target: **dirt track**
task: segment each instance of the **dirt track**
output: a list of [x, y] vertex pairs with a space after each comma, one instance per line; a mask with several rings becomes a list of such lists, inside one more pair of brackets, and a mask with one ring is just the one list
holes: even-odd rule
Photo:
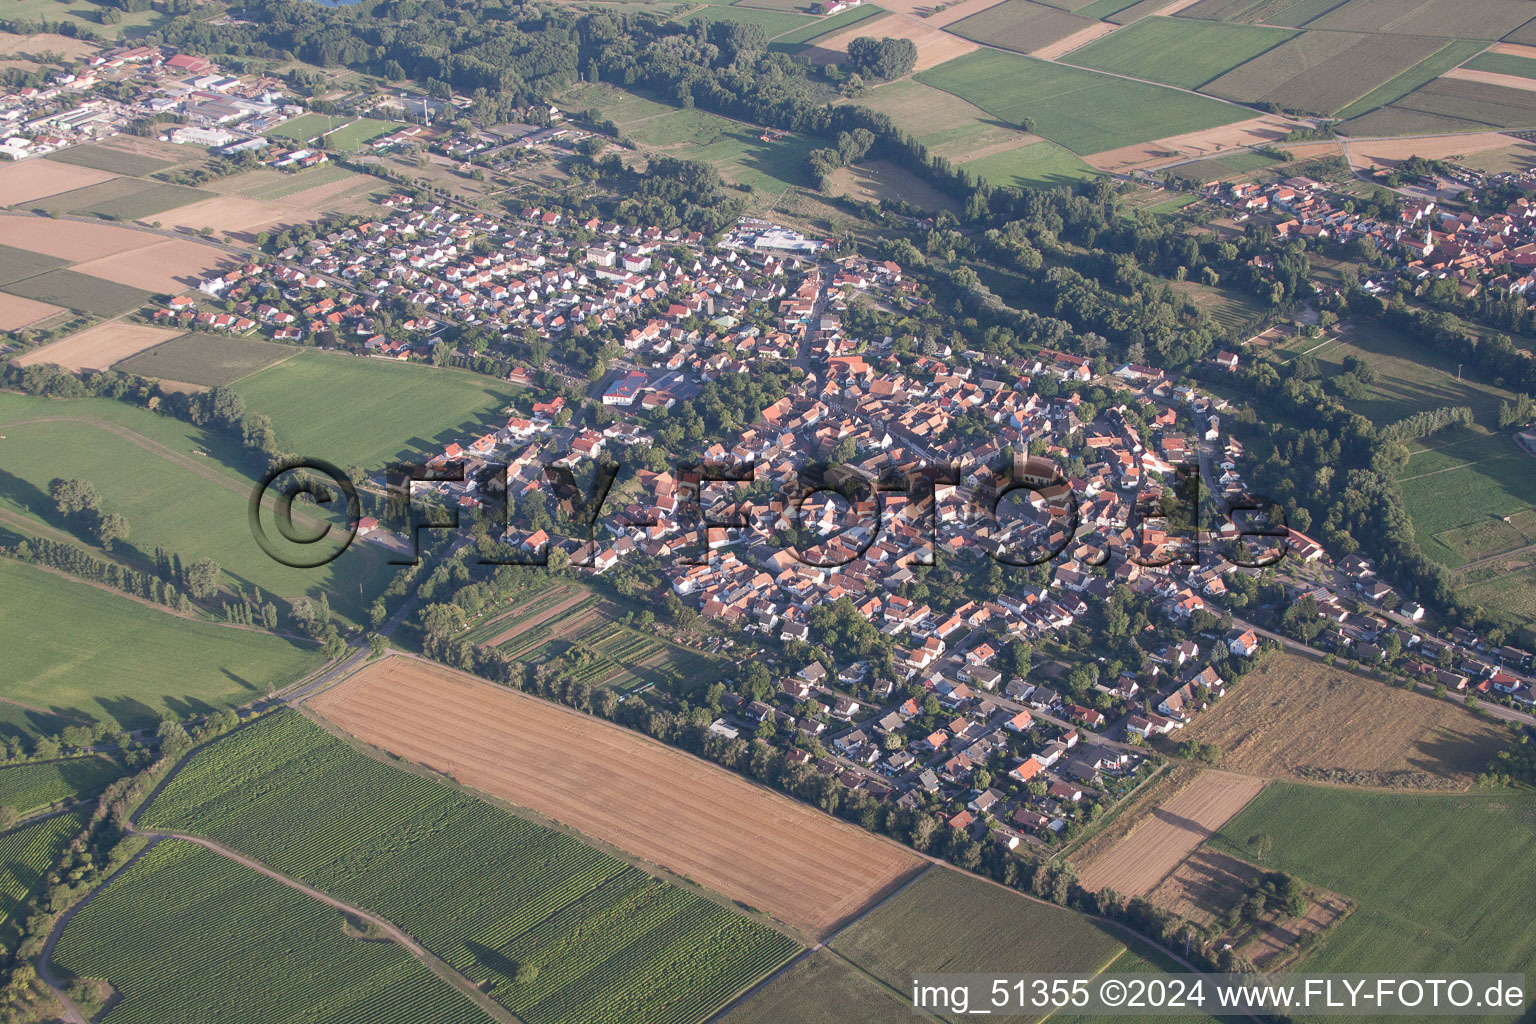
[[635, 732], [424, 661], [395, 655], [370, 665], [348, 681], [309, 700], [310, 707], [360, 739], [448, 775], [467, 786], [537, 812], [821, 938], [895, 886], [925, 862], [911, 852]]
[[1184, 861], [1194, 850], [1257, 795], [1267, 780], [1208, 769], [1163, 805], [1116, 846], [1094, 861], [1082, 874], [1082, 885], [1089, 890], [1109, 888], [1122, 895], [1145, 895], [1154, 889]]

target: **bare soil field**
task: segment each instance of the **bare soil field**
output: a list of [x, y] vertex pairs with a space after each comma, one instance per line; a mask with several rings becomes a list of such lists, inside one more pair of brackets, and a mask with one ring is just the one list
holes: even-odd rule
[[93, 54], [98, 50], [97, 45], [85, 40], [52, 33], [37, 33], [29, 35], [19, 35], [11, 33], [0, 33], [0, 55], [30, 55], [48, 52], [57, 53], [74, 60]]
[[110, 172], [86, 167], [36, 159], [29, 159], [0, 166], [0, 203], [7, 206], [23, 204], [114, 179], [117, 175]]
[[[882, 38], [902, 38], [912, 40], [919, 51], [914, 71], [922, 71], [979, 49], [977, 44], [944, 31], [922, 20], [904, 15], [891, 15], [880, 20], [878, 36]], [[800, 55], [810, 60], [812, 66], [836, 62], [846, 59], [846, 47], [853, 39], [872, 34], [871, 29], [855, 24], [846, 31], [819, 41]]]
[[1093, 41], [1109, 34], [1121, 27], [1108, 22], [1097, 22], [1053, 43], [1032, 51], [1031, 55], [1040, 59], [1053, 60], [1082, 47]]
[[455, 778], [459, 783], [539, 813], [819, 937], [825, 936], [927, 864], [913, 853], [633, 731], [431, 663], [395, 655], [373, 663], [346, 682], [311, 699], [308, 706], [359, 739]]
[[[941, 28], [999, 4], [1003, 0], [963, 0], [923, 19], [926, 23]], [[887, 9], [898, 13], [916, 15], [919, 11], [932, 8], [907, 3], [888, 6]]]
[[524, 620], [508, 630], [488, 640], [480, 646], [494, 647], [513, 639], [563, 613], [586, 600], [591, 594], [579, 590], [554, 606]]
[[146, 247], [154, 243], [159, 236], [111, 224], [63, 220], [27, 214], [0, 215], [0, 243], [73, 261], [86, 261]]
[[11, 331], [31, 326], [64, 312], [62, 307], [10, 294], [0, 293], [0, 331]]
[[1536, 46], [1525, 45], [1516, 43], [1496, 43], [1490, 48], [1491, 52], [1536, 59]]
[[1276, 143], [1296, 127], [1297, 123], [1278, 115], [1265, 115], [1254, 118], [1197, 132], [1173, 136], [1085, 156], [1087, 162], [1100, 170], [1119, 171], [1151, 166], [1196, 156], [1209, 156], [1231, 150]]
[[14, 361], [21, 365], [52, 364], [76, 371], [84, 369], [105, 370], [115, 363], [179, 336], [182, 331], [117, 321], [101, 324], [57, 341], [22, 356]]
[[223, 195], [182, 206], [166, 212], [157, 218], [167, 226], [198, 231], [205, 227], [217, 232], [254, 233], [278, 226], [289, 226], [312, 221], [320, 216], [316, 211], [299, 209], [287, 205], [234, 196]]
[[1536, 154], [1536, 146], [1495, 131], [1434, 136], [1426, 136], [1410, 139], [1380, 139], [1348, 140], [1347, 145], [1350, 162], [1357, 168], [1371, 167], [1390, 168], [1415, 155], [1427, 159], [1455, 159], [1496, 149], [1527, 147]]
[[1403, 690], [1287, 652], [1276, 652], [1180, 734], [1221, 747], [1223, 766], [1264, 776], [1380, 787], [1449, 790], [1466, 789], [1508, 735], [1497, 724], [1486, 722], [1449, 703]]
[[1082, 873], [1082, 885], [1091, 891], [1108, 887], [1122, 895], [1144, 895], [1152, 891], [1199, 846], [1257, 795], [1267, 783], [1264, 779], [1222, 771], [1207, 769], [1185, 788], [1155, 810], [1115, 847], [1096, 859]]
[[143, 248], [98, 259], [77, 265], [74, 269], [82, 273], [153, 292], [175, 292], [196, 284], [214, 268], [235, 262], [233, 257], [221, 250], [196, 241], [177, 239], [163, 239]]
[[1516, 75], [1511, 75], [1465, 68], [1456, 68], [1444, 73], [1443, 78], [1458, 79], [1528, 91], [1536, 91], [1536, 80]]

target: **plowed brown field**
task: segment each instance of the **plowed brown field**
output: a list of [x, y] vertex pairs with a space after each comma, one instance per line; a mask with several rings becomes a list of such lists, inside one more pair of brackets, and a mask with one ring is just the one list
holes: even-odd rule
[[359, 739], [442, 773], [473, 789], [530, 809], [821, 938], [890, 891], [925, 862], [911, 852], [635, 732], [431, 663], [398, 656], [375, 662], [344, 683], [309, 700], [310, 707]]
[[1092, 891], [1108, 887], [1122, 895], [1144, 895], [1152, 891], [1200, 845], [1253, 798], [1267, 782], [1263, 779], [1208, 769], [1156, 810], [1121, 842], [1093, 862], [1082, 874], [1082, 886]]

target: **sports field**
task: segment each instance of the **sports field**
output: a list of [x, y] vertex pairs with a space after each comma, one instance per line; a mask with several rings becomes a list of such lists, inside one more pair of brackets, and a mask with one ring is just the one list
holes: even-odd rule
[[[391, 764], [364, 755], [297, 713], [285, 710], [196, 754], [142, 814], [145, 826], [208, 836], [346, 902], [391, 920], [529, 1024], [693, 1024], [787, 959], [799, 948], [793, 940], [684, 887], [668, 883], [573, 839]], [[518, 964], [537, 965], [536, 979], [513, 982]]]
[[260, 632], [179, 618], [111, 592], [8, 559], [0, 559], [0, 618], [12, 643], [0, 696], [35, 707], [63, 712], [78, 711], [95, 718], [112, 720], [125, 728], [153, 728], [165, 712], [185, 717], [241, 704], [295, 681], [320, 663], [316, 649]]
[[1126, 27], [1071, 54], [1068, 63], [1189, 89], [1197, 88], [1266, 51], [1292, 38], [1296, 34], [1290, 30], [1153, 17]]
[[295, 355], [298, 350], [293, 347], [254, 338], [192, 333], [166, 340], [117, 363], [114, 368], [126, 373], [208, 386], [226, 385]]
[[[534, 810], [814, 935], [822, 936], [875, 900], [921, 863], [911, 852], [635, 732], [430, 663], [395, 657], [373, 664], [341, 686], [314, 697], [311, 707], [345, 730], [396, 755], [446, 773], [477, 790]], [[808, 843], [817, 850], [815, 871], [806, 871], [802, 855]], [[552, 774], [546, 766], [557, 761], [563, 769]]]
[[1037, 133], [1081, 155], [1247, 119], [1252, 112], [1185, 93], [998, 51], [986, 51], [970, 54], [919, 74], [919, 81], [953, 93], [1016, 126], [1028, 118]]
[[316, 141], [325, 148], [345, 152], [358, 149], [374, 139], [398, 130], [402, 124], [371, 118], [353, 118], [345, 116], [308, 113], [299, 116], [269, 131], [267, 135], [287, 139], [301, 144]]
[[[1425, 695], [1410, 693], [1300, 655], [1276, 651], [1179, 736], [1215, 744], [1223, 751], [1222, 766], [1258, 776], [1334, 781], [1352, 785], [1431, 789], [1466, 789], [1502, 746], [1507, 734], [1499, 725], [1475, 717], [1459, 707]], [[1361, 735], [1371, 735], [1370, 743], [1357, 742]]]
[[188, 841], [168, 840], [158, 845], [114, 881], [70, 923], [54, 954], [56, 965], [76, 976], [108, 979], [121, 1001], [109, 1012], [111, 1020], [128, 1024], [253, 1024], [257, 1022], [398, 1019], [427, 1024], [482, 1024], [487, 1015], [395, 942], [366, 940], [359, 931], [349, 934], [341, 911]]
[[1340, 893], [1357, 904], [1355, 912], [1330, 932], [1300, 966], [1308, 972], [1520, 971], [1536, 959], [1536, 922], [1530, 915], [1510, 912], [1511, 894], [1528, 891], [1536, 880], [1536, 864], [1526, 853], [1536, 835], [1536, 794], [1523, 791], [1478, 792], [1464, 795], [1392, 795], [1276, 782], [1222, 829], [1211, 846], [1244, 857], [1251, 836], [1266, 834], [1272, 843], [1265, 867], [1294, 874], [1307, 883]]
[[235, 386], [249, 408], [271, 416], [283, 449], [323, 459], [341, 466], [356, 464], [374, 472], [408, 454], [437, 453], [450, 442], [476, 436], [505, 422], [504, 411], [516, 389], [468, 371], [451, 370], [309, 350], [247, 377]]

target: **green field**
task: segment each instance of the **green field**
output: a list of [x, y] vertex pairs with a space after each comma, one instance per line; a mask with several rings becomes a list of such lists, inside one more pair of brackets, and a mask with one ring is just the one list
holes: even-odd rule
[[54, 269], [33, 277], [5, 285], [4, 290], [13, 294], [101, 317], [114, 316], [144, 305], [152, 297], [149, 292], [66, 269]]
[[24, 815], [62, 800], [93, 795], [125, 772], [122, 766], [104, 756], [89, 756], [55, 761], [0, 767], [0, 806], [9, 807]]
[[38, 22], [45, 21], [59, 23], [76, 30], [83, 29], [108, 39], [132, 38], [141, 36], [169, 20], [163, 13], [149, 9], [123, 13], [120, 23], [102, 25], [99, 14], [101, 7], [86, 0], [17, 0], [4, 5], [5, 20]]
[[1073, 911], [1037, 902], [948, 868], [935, 867], [832, 939], [831, 948], [865, 971], [902, 992], [909, 991], [913, 975], [920, 972], [989, 973], [1097, 973], [1122, 953], [1125, 944], [1103, 925]]
[[69, 261], [43, 254], [7, 246], [0, 245], [0, 285], [7, 285], [67, 265]]
[[284, 686], [320, 664], [317, 651], [265, 633], [182, 619], [107, 591], [6, 559], [0, 559], [0, 620], [12, 642], [0, 695], [29, 705], [116, 721], [122, 728], [152, 728], [165, 712], [182, 717], [246, 703], [264, 695], [268, 685]]
[[906, 77], [880, 86], [850, 102], [889, 116], [901, 130], [910, 134], [935, 156], [941, 156], [955, 163], [973, 160], [978, 150], [1001, 149], [1027, 141], [1015, 128], [997, 123], [996, 118], [980, 108], [952, 94]]
[[963, 169], [998, 187], [1040, 188], [1069, 185], [1097, 176], [1100, 172], [1066, 149], [1051, 142], [1043, 140], [960, 164]]
[[156, 346], [116, 364], [113, 368], [122, 372], [207, 386], [227, 385], [294, 355], [298, 350], [290, 346], [256, 339], [199, 333], [189, 333]]
[[[122, 403], [102, 400], [70, 402], [6, 395], [0, 397], [0, 433], [6, 434], [4, 475], [0, 475], [0, 509], [18, 513], [33, 521], [60, 526], [46, 488], [58, 476], [91, 480], [106, 508], [123, 514], [130, 522], [130, 540], [119, 545], [124, 558], [147, 558], [159, 547], [178, 554], [186, 564], [206, 556], [222, 566], [230, 584], [261, 588], [264, 600], [285, 601], [327, 593], [334, 613], [355, 623], [366, 618], [366, 609], [396, 571], [387, 561], [394, 556], [374, 543], [356, 543], [330, 564], [318, 569], [293, 569], [272, 559], [252, 537], [248, 514], [255, 481], [243, 468], [250, 464], [232, 439]], [[342, 518], [305, 501], [299, 511], [310, 519], [304, 529], [318, 529], [318, 520]], [[299, 452], [347, 465], [346, 453], [298, 448]], [[257, 672], [254, 686], [267, 679]], [[268, 522], [268, 536], [278, 535]]]
[[1393, 104], [1391, 108], [1438, 117], [1459, 118], [1495, 128], [1524, 128], [1536, 126], [1536, 92], [1480, 82], [1440, 78], [1418, 89]]
[[451, 441], [466, 442], [505, 423], [504, 411], [518, 389], [469, 372], [379, 360], [309, 350], [241, 380], [234, 388], [245, 400], [248, 409], [271, 416], [282, 448], [345, 466], [358, 464], [375, 473], [405, 455], [437, 453]]
[[71, 920], [55, 952], [54, 963], [72, 976], [108, 979], [121, 1000], [109, 1013], [112, 1024], [315, 1024], [344, 1021], [408, 1020], [414, 1024], [478, 1024], [488, 1017], [395, 942], [367, 940], [347, 934], [342, 913], [302, 893], [193, 844], [170, 839], [155, 846]]
[[82, 830], [90, 812], [86, 807], [51, 816], [0, 835], [0, 934], [8, 943], [26, 917], [28, 901], [42, 891], [44, 877], [70, 843]]
[[1250, 150], [1178, 165], [1174, 171], [1178, 176], [1200, 182], [1250, 175], [1278, 164], [1278, 160], [1262, 152]]
[[1037, 133], [1081, 155], [1230, 123], [1251, 116], [1251, 111], [1185, 93], [998, 51], [977, 51], [918, 74], [919, 81], [953, 93], [1014, 125], [1031, 118]]
[[[196, 754], [141, 816], [146, 826], [210, 836], [337, 897], [394, 921], [529, 1024], [678, 1024], [700, 1020], [795, 953], [795, 942], [688, 890], [666, 883], [558, 832], [533, 824], [434, 782], [359, 753], [294, 711], [282, 711]], [[537, 964], [537, 979], [516, 985], [511, 978], [515, 964]]]
[[1536, 507], [1536, 460], [1518, 449], [1506, 435], [1465, 433], [1462, 440], [1448, 442], [1444, 434], [1425, 439], [1431, 450], [1412, 455], [1398, 482], [1419, 543], [1426, 556], [1453, 568], [1473, 559], [1532, 543], [1514, 528], [1503, 524], [1498, 517], [1518, 515]]
[[1081, 16], [1097, 20], [1117, 20], [1113, 17], [1137, 5], [1142, 0], [1093, 0], [1093, 2], [1077, 8], [1074, 12]]
[[1067, 59], [1076, 65], [1190, 89], [1197, 88], [1266, 51], [1292, 38], [1296, 34], [1290, 30], [1151, 17], [1115, 32], [1070, 54]]
[[862, 22], [877, 19], [887, 13], [872, 4], [854, 8], [830, 17], [817, 18], [815, 22], [777, 36], [770, 49], [786, 49], [794, 51], [804, 44], [825, 36], [836, 33], [852, 25]]
[[48, 155], [45, 159], [131, 176], [145, 175], [174, 166], [173, 162], [105, 146], [88, 144], [73, 146]]
[[303, 191], [352, 177], [360, 181], [364, 178], [332, 161], [318, 166], [292, 172], [264, 168], [244, 173], [219, 182], [211, 183], [208, 187], [223, 194], [236, 195], [264, 201], [276, 201]]
[[1094, 24], [1093, 20], [1027, 0], [1003, 0], [1003, 2], [947, 26], [947, 31], [975, 41], [1024, 53], [1045, 47]]
[[1263, 867], [1292, 873], [1311, 885], [1341, 893], [1356, 903], [1356, 910], [1330, 932], [1300, 965], [1308, 972], [1519, 972], [1536, 962], [1536, 922], [1529, 914], [1511, 913], [1511, 898], [1536, 884], [1536, 862], [1527, 855], [1536, 833], [1536, 794], [1519, 790], [1456, 796], [1393, 795], [1274, 782], [1212, 838], [1213, 847], [1249, 857], [1248, 838], [1263, 833], [1274, 843]]
[[1406, 4], [1398, 0], [1347, 0], [1325, 14], [1309, 22], [1307, 28], [1314, 29], [1490, 40], [1499, 39], [1532, 19], [1532, 6], [1523, 0], [1433, 0]]
[[1485, 43], [1475, 40], [1453, 40], [1428, 57], [1339, 111], [1341, 118], [1354, 118], [1396, 101], [1458, 66], [1484, 48]]
[[[1139, 0], [1134, 4], [1123, 5], [1123, 0], [1100, 0], [1100, 2], [1081, 9], [1079, 13], [1088, 16], [1096, 16], [1115, 24], [1128, 25], [1160, 12], [1171, 4], [1174, 0]], [[1090, 11], [1106, 3], [1116, 8], [1112, 14], [1090, 14]]]
[[51, 212], [82, 216], [93, 215], [116, 220], [137, 220], [212, 197], [214, 193], [198, 189], [128, 177], [121, 177], [76, 189], [37, 201], [34, 206]]
[[885, 1024], [904, 1019], [912, 1014], [910, 997], [893, 990], [829, 951], [822, 949], [799, 961], [719, 1020], [719, 1024]]
[[1536, 79], [1536, 59], [1501, 53], [1488, 52], [1482, 53], [1466, 63], [1468, 69], [1531, 79]]
[[306, 113], [266, 132], [270, 136], [305, 145], [325, 135], [321, 143], [325, 148], [343, 151], [351, 151], [374, 139], [390, 133], [403, 126], [399, 123], [370, 118], [353, 119], [347, 116]]

